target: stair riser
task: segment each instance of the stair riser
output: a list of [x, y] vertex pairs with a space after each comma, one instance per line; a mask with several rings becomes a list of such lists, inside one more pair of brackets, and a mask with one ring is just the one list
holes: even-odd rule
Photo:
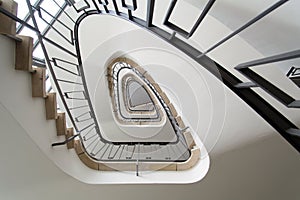
[[34, 72], [33, 72], [31, 76], [32, 84], [32, 97], [42, 97], [42, 98], [46, 97], [45, 81], [45, 77], [46, 69], [40, 68], [36, 68]]
[[[0, 33], [2, 34], [15, 35], [16, 33], [16, 22], [11, 19], [3, 14], [1, 12], [0, 15]], [[17, 15], [17, 12], [18, 6], [16, 2], [9, 0], [2, 0], [0, 4], [0, 6], [11, 13], [15, 15]]]
[[32, 61], [33, 43], [33, 38], [25, 36], [22, 36], [18, 35], [18, 37], [22, 39], [22, 42], [16, 42], [16, 51], [15, 64], [15, 68], [16, 70], [29, 71], [33, 71], [32, 66]]
[[57, 119], [57, 108], [56, 93], [52, 93], [48, 94], [48, 95], [45, 100], [46, 114], [46, 119], [48, 120]]
[[65, 113], [59, 113], [56, 120], [56, 124], [57, 136], [59, 136], [66, 135], [67, 133], [66, 122], [66, 118]]

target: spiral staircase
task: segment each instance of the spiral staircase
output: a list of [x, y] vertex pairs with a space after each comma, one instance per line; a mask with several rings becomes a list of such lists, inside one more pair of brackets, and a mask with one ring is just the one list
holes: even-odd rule
[[[23, 18], [17, 15], [17, 4], [9, 0], [2, 0], [0, 10], [1, 34], [15, 43], [15, 69], [29, 72], [31, 77], [32, 98], [44, 98], [46, 119], [55, 121], [57, 137], [65, 137], [64, 141], [58, 142], [51, 136], [52, 144], [36, 143], [52, 160], [66, 172], [70, 174], [75, 173], [65, 167], [64, 157], [53, 155], [60, 152], [61, 145], [66, 145], [68, 149], [73, 149], [64, 154], [71, 153], [72, 165], [78, 165], [78, 160], [73, 158], [73, 153], [94, 173], [108, 171], [107, 177], [120, 176], [125, 182], [118, 180], [109, 181], [84, 179], [86, 182], [99, 183], [183, 183], [199, 181], [206, 175], [209, 167], [209, 158], [207, 152], [217, 142], [219, 135], [212, 137], [213, 144], [206, 144], [205, 138], [201, 138], [187, 115], [180, 111], [177, 101], [155, 80], [160, 78], [156, 71], [144, 64], [141, 56], [133, 51], [135, 45], [150, 45], [145, 41], [125, 47], [120, 46], [121, 52], [103, 48], [121, 39], [119, 35], [107, 41], [105, 37], [94, 39], [84, 36], [85, 30], [80, 29], [90, 18], [97, 23], [98, 18], [110, 16], [116, 17], [131, 23], [123, 29], [132, 29], [131, 37], [150, 34], [137, 30], [133, 25], [145, 29], [165, 43], [157, 45], [158, 49], [165, 45], [173, 51], [179, 52], [194, 66], [205, 69], [205, 73], [210, 72], [214, 80], [222, 84], [256, 112], [264, 120], [271, 126], [291, 145], [299, 152], [300, 147], [299, 118], [298, 112], [299, 104], [299, 91], [295, 90], [299, 83], [299, 68], [295, 66], [282, 68], [285, 73], [279, 73], [274, 68], [271, 79], [261, 70], [250, 69], [256, 66], [296, 60], [300, 55], [299, 50], [292, 49], [262, 58], [253, 58], [257, 53], [251, 55], [243, 54], [237, 60], [222, 57], [217, 50], [229, 42], [229, 50], [233, 45], [229, 41], [245, 30], [277, 10], [284, 9], [284, 5], [293, 1], [282, 0], [274, 3], [220, 40], [212, 37], [206, 40], [207, 44], [198, 42], [202, 39], [198, 29], [208, 21], [213, 21], [208, 16], [218, 2], [214, 0], [208, 0], [201, 8], [189, 7], [190, 11], [197, 14], [189, 31], [175, 23], [183, 24], [178, 16], [179, 5], [191, 6], [180, 1], [162, 2], [151, 0], [141, 3], [137, 1], [105, 1], [85, 0], [76, 2], [71, 0], [64, 1], [48, 0], [26, 1], [27, 11]], [[105, 94], [105, 92], [95, 95], [90, 91], [104, 90], [101, 85], [107, 89], [106, 94], [111, 97], [113, 113], [119, 112], [121, 108], [112, 102], [119, 101], [117, 79], [113, 72], [111, 61], [116, 59], [140, 80], [150, 95], [161, 107], [159, 115], [165, 115], [170, 127], [167, 132], [173, 132], [177, 139], [168, 141], [160, 139], [152, 139], [122, 140], [118, 138], [110, 139], [105, 128], [105, 121], [102, 116], [108, 114], [102, 110], [96, 110], [100, 97], [95, 96]], [[127, 121], [122, 118], [118, 122], [124, 125], [122, 130], [131, 134], [137, 129], [146, 131], [146, 124], [153, 131], [155, 127], [150, 123], [144, 123], [144, 118]], [[102, 78], [95, 84], [95, 70], [89, 67], [95, 65], [97, 57], [103, 59], [99, 64], [98, 73], [107, 76], [107, 82]], [[137, 177], [151, 171], [149, 180], [142, 180]], [[238, 60], [248, 60], [232, 66]], [[28, 133], [38, 140], [34, 133]], [[168, 8], [166, 13], [160, 10]], [[149, 43], [158, 39], [149, 39]], [[240, 43], [240, 38], [233, 42]], [[106, 107], [103, 99], [102, 107]]]

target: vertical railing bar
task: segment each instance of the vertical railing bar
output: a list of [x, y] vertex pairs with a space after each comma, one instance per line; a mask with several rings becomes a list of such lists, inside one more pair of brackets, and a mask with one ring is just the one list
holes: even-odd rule
[[190, 32], [187, 37], [188, 37], [188, 38], [192, 36], [200, 24], [206, 16], [207, 15], [209, 11], [212, 7], [216, 0], [209, 0], [209, 2], [207, 3], [200, 16], [197, 20], [195, 24], [192, 28]]
[[117, 153], [121, 147], [121, 145], [119, 145], [118, 148], [112, 157], [112, 159], [114, 159]]
[[104, 143], [104, 144], [95, 154], [95, 156], [102, 151], [102, 150], [107, 144], [108, 143]]
[[172, 1], [167, 11], [167, 16], [166, 14], [164, 22], [166, 22], [170, 17], [175, 6], [177, 2], [177, 0], [172, 0]]
[[132, 11], [128, 9], [128, 19], [131, 20], [133, 19], [132, 12]]
[[136, 169], [136, 176], [139, 176], [139, 156], [140, 148], [140, 144], [138, 144], [138, 152], [137, 156]]
[[109, 13], [109, 11], [106, 5], [102, 4], [104, 5], [102, 5], [106, 13]]
[[[89, 145], [85, 147], [85, 149], [89, 148], [98, 138], [99, 140], [99, 137], [96, 137]], [[93, 136], [88, 139], [88, 140], [94, 137], [95, 136]], [[96, 133], [95, 135], [97, 135]], [[86, 139], [86, 141], [87, 141], [87, 140]]]
[[101, 160], [107, 151], [109, 147], [111, 144], [109, 144], [103, 153], [100, 157], [99, 159]]
[[91, 153], [92, 155], [95, 149], [98, 145], [101, 140], [99, 139], [93, 148], [92, 148]]
[[125, 147], [125, 145], [121, 145], [123, 146], [122, 149], [121, 154], [120, 152], [119, 161], [121, 157]]
[[108, 157], [109, 160], [111, 154], [114, 147], [114, 145], [112, 145], [109, 152]]
[[147, 13], [146, 26], [148, 27], [152, 26], [153, 17], [155, 2], [155, 0], [148, 0], [147, 3]]
[[133, 150], [131, 154], [130, 159], [132, 159], [136, 148], [136, 145], [134, 145]]
[[115, 12], [118, 16], [120, 12], [119, 13], [118, 7], [116, 1], [117, 0], [112, 0], [115, 11]]
[[171, 160], [171, 154], [169, 149], [169, 145], [166, 145], [166, 147], [168, 154], [168, 156]]

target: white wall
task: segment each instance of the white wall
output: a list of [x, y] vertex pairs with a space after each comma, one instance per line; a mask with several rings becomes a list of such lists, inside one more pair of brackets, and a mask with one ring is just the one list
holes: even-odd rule
[[250, 200], [256, 199], [261, 200], [269, 199], [280, 200], [284, 199], [295, 200], [299, 199], [298, 187], [300, 183], [300, 176], [298, 172], [300, 165], [299, 155], [276, 134], [251, 145], [243, 147], [227, 153], [219, 157], [213, 157], [210, 171], [206, 178], [199, 183], [187, 185], [90, 185], [82, 183], [69, 176], [64, 173], [57, 167], [41, 152], [33, 141], [28, 137], [26, 133], [4, 107], [0, 104], [0, 124], [1, 130], [0, 153], [1, 162], [0, 169], [0, 199], [11, 200], [22, 199], [27, 200], [50, 199], [71, 199], [75, 200], [86, 199], [125, 199], [143, 199], [147, 200], [160, 199], [180, 200], [184, 199], [227, 200], [237, 199]]
[[[61, 171], [53, 162], [48, 159], [27, 134], [27, 133], [4, 106], [0, 104], [0, 125], [1, 129], [0, 154], [1, 161], [0, 168], [0, 199], [76, 199], [137, 199], [187, 199], [191, 198], [198, 199], [255, 199], [299, 199], [298, 188], [300, 177], [298, 170], [300, 166], [299, 154], [291, 147], [276, 133], [269, 128], [263, 129], [267, 126], [260, 118], [256, 118], [259, 130], [269, 131], [266, 136], [249, 144], [244, 144], [231, 149], [230, 141], [237, 142], [243, 134], [252, 134], [250, 128], [247, 132], [238, 130], [232, 125], [231, 117], [238, 117], [241, 112], [245, 113], [246, 117], [241, 125], [247, 125], [247, 119], [255, 114], [242, 103], [234, 98], [229, 98], [227, 110], [227, 120], [223, 131], [234, 132], [234, 134], [223, 134], [221, 139], [215, 147], [216, 151], [224, 148], [224, 144], [228, 144], [228, 149], [221, 154], [212, 155], [211, 168], [205, 179], [198, 183], [189, 185], [125, 185], [121, 186], [115, 185], [90, 185], [82, 183]], [[2, 100], [7, 94], [18, 91], [2, 90]], [[2, 56], [12, 49], [4, 47], [1, 51]], [[9, 80], [4, 79], [2, 75], [1, 85], [10, 84]], [[8, 67], [1, 61], [0, 68]], [[260, 135], [266, 135], [263, 133], [254, 133]], [[249, 128], [254, 124], [248, 124]]]
[[[300, 176], [298, 172], [300, 165], [299, 154], [276, 133], [272, 132], [265, 137], [254, 143], [237, 147], [233, 150], [216, 156], [212, 156], [211, 168], [204, 180], [195, 184], [185, 185], [91, 185], [80, 182], [62, 171], [44, 154], [45, 149], [41, 150], [29, 135], [26, 125], [33, 119], [32, 113], [39, 113], [43, 117], [43, 107], [42, 100], [30, 98], [30, 76], [23, 72], [14, 71], [12, 64], [6, 61], [14, 58], [14, 41], [1, 36], [1, 80], [0, 125], [1, 129], [0, 152], [1, 163], [0, 168], [0, 199], [10, 200], [21, 199], [27, 200], [38, 199], [97, 199], [130, 199], [134, 198], [147, 199], [184, 199], [188, 198], [219, 199], [299, 199], [298, 186], [300, 182]], [[31, 126], [32, 130], [41, 128], [45, 131], [38, 132], [41, 139], [54, 132], [53, 123], [45, 123], [42, 118], [34, 122], [36, 126]], [[10, 109], [20, 108], [25, 105], [32, 104], [22, 116], [27, 116], [27, 123], [16, 120], [19, 116], [15, 116], [2, 104], [11, 105]], [[237, 116], [239, 111], [229, 106], [228, 111], [230, 115]], [[8, 99], [8, 96], [22, 94], [22, 98]], [[22, 91], [16, 88], [16, 82], [22, 82]], [[52, 141], [43, 140], [46, 150]], [[65, 152], [60, 149], [64, 159], [69, 160]], [[225, 144], [221, 142], [216, 144], [216, 150]], [[9, 77], [3, 72], [11, 72]], [[81, 164], [77, 169], [81, 173]], [[14, 79], [8, 78], [13, 74]], [[228, 102], [230, 106], [234, 102]], [[10, 84], [13, 89], [9, 90]]]

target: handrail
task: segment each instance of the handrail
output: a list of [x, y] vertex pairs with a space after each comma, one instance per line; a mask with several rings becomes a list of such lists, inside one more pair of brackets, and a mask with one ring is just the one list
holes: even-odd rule
[[67, 143], [72, 141], [81, 134], [79, 133], [77, 134], [72, 136], [68, 138], [64, 141], [62, 142], [58, 142], [54, 143], [51, 145], [52, 147], [57, 146], [59, 146], [67, 144]]
[[[95, 116], [87, 88], [84, 73], [80, 52], [78, 30], [81, 23], [85, 18], [91, 15], [109, 15], [118, 17], [126, 20], [149, 31], [180, 50], [214, 75], [243, 100], [282, 135], [288, 141], [300, 152], [300, 143], [299, 139], [289, 134], [288, 130], [299, 128], [294, 124], [257, 93], [251, 89], [251, 84], [248, 86], [238, 87], [236, 86], [244, 83], [225, 68], [217, 63], [205, 54], [212, 51], [216, 48], [270, 13], [289, 1], [287, 0], [280, 0], [229, 35], [204, 52], [199, 51], [189, 43], [189, 36], [182, 40], [176, 36], [177, 33], [182, 34], [175, 26], [169, 26], [173, 32], [169, 34], [168, 30], [153, 24], [153, 18], [155, 5], [155, 0], [147, 0], [146, 19], [141, 19], [135, 16], [133, 11], [139, 6], [134, 0], [132, 1], [133, 5], [121, 4], [122, 8], [127, 9], [127, 13], [119, 11], [120, 5], [115, 0], [105, 1], [84, 0], [86, 5], [78, 9], [73, 1], [66, 2], [78, 13], [78, 17], [75, 21], [71, 38], [71, 40], [74, 33], [75, 46], [70, 46], [72, 49], [59, 44], [47, 37], [46, 33], [42, 33], [37, 29], [37, 25], [34, 14], [34, 6], [31, 5], [29, 0], [27, 0], [28, 5], [35, 27], [9, 14], [0, 7], [1, 12], [19, 22], [37, 33], [39, 37], [39, 43], [44, 51], [47, 64], [50, 70], [56, 86], [62, 99], [65, 108], [77, 132], [81, 130], [87, 130], [87, 127], [78, 128], [74, 117], [71, 112], [71, 108], [66, 102], [70, 96], [66, 95], [67, 93], [60, 90], [58, 79], [55, 76], [53, 63], [56, 62], [48, 56], [44, 43], [45, 42], [57, 48], [61, 51], [71, 56], [78, 58], [78, 63], [73, 63], [76, 73], [81, 79], [84, 90], [81, 100], [85, 100], [90, 111], [94, 128], [100, 137], [100, 131], [97, 120]], [[199, 19], [196, 23], [192, 32], [187, 35], [191, 36], [200, 24], [203, 19], [209, 12], [212, 8], [214, 1], [210, 0], [206, 6], [205, 12], [201, 14]], [[108, 10], [108, 4], [112, 4], [114, 10]], [[53, 16], [53, 24], [58, 21], [58, 17]], [[171, 15], [172, 9], [166, 14]], [[260, 82], [259, 86], [264, 87]], [[66, 10], [60, 14], [66, 13]], [[67, 41], [69, 39], [63, 38]]]
[[[295, 138], [286, 131], [291, 128], [298, 129], [298, 127], [288, 119], [269, 103], [249, 87], [239, 88], [235, 86], [244, 83], [226, 69], [198, 50], [189, 44], [188, 39], [184, 41], [176, 36], [176, 30], [171, 34], [165, 30], [147, 21], [152, 19], [153, 15], [153, 8], [155, 5], [155, 1], [147, 2], [152, 5], [147, 8], [147, 17], [145, 21], [132, 15], [131, 17], [125, 13], [119, 12], [114, 3], [115, 11], [105, 9], [106, 12], [94, 10], [85, 11], [78, 19], [75, 28], [75, 38], [78, 38], [78, 29], [79, 25], [84, 18], [90, 15], [102, 14], [115, 16], [126, 20], [148, 30], [154, 34], [180, 50], [198, 63], [210, 72], [226, 85], [230, 89], [235, 93], [251, 107], [272, 126], [292, 145], [300, 152], [300, 143], [299, 138]], [[232, 37], [264, 17], [287, 2], [286, 0], [281, 0], [248, 22], [235, 32], [228, 36], [228, 39]], [[107, 5], [101, 5], [105, 8]], [[79, 50], [78, 45], [77, 48]]]

